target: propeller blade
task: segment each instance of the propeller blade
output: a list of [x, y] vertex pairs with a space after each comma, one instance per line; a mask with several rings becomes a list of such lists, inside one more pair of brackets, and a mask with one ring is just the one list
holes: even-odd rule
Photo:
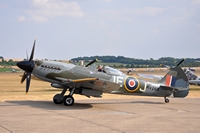
[[27, 56], [26, 60], [28, 61], [29, 59], [27, 49], [26, 52], [26, 56]]
[[182, 62], [186, 59], [182, 59], [176, 66], [176, 67], [180, 65], [181, 63], [182, 65]]
[[26, 78], [26, 93], [28, 93], [30, 85], [31, 78], [31, 74], [34, 68], [35, 64], [33, 59], [34, 55], [35, 46], [36, 40], [34, 40], [32, 51], [29, 59], [28, 59], [28, 55], [26, 51], [27, 59], [27, 60], [21, 61], [17, 63], [17, 65], [20, 69], [24, 70], [24, 73], [21, 79], [21, 83], [23, 83]]
[[27, 73], [26, 84], [26, 93], [28, 93], [30, 85], [31, 77], [31, 73], [29, 72]]
[[36, 40], [35, 38], [34, 42], [31, 54], [29, 61], [31, 61], [33, 59], [35, 46]]
[[26, 72], [25, 71], [22, 77], [21, 82], [22, 83], [23, 83], [27, 76]]
[[92, 64], [96, 62], [97, 61], [99, 60], [97, 59], [94, 60], [88, 63], [85, 67], [87, 67]]

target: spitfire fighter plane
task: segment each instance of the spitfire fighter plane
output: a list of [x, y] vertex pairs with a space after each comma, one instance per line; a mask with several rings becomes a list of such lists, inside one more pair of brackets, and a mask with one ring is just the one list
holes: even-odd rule
[[[56, 94], [53, 98], [53, 102], [56, 104], [63, 104], [67, 106], [70, 106], [74, 104], [73, 94], [77, 94], [84, 95], [88, 97], [101, 97], [103, 93], [121, 94], [128, 95], [156, 96], [160, 97], [164, 97], [165, 102], [168, 103], [169, 101], [168, 96], [179, 97], [186, 97], [189, 92], [189, 85], [188, 80], [185, 74], [182, 69], [178, 66], [174, 68], [171, 68], [169, 72], [159, 81], [154, 83], [150, 82], [147, 82], [125, 74], [118, 70], [107, 66], [104, 67], [104, 71], [100, 71], [96, 70], [96, 67], [92, 67], [96, 61], [96, 60], [91, 61], [90, 63], [85, 66], [81, 66], [72, 64], [53, 61], [33, 60], [35, 45], [36, 40], [35, 39], [33, 46], [31, 54], [29, 60], [22, 61], [17, 63], [18, 67], [25, 71], [22, 77], [21, 82], [22, 84], [26, 79], [26, 92], [28, 92], [32, 75], [41, 80], [51, 83], [51, 86], [62, 90], [60, 94]], [[69, 91], [68, 95], [65, 95], [66, 91]]]
[[195, 85], [200, 86], [200, 76], [198, 76], [193, 72], [196, 70], [189, 68], [188, 69], [184, 69], [184, 71], [187, 77], [188, 77], [189, 83], [191, 85]]

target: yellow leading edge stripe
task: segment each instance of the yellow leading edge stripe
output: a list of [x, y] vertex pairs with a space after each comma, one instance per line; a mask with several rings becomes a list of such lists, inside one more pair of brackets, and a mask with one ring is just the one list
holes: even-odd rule
[[86, 78], [82, 79], [72, 80], [72, 82], [81, 82], [85, 81], [98, 80], [97, 78]]

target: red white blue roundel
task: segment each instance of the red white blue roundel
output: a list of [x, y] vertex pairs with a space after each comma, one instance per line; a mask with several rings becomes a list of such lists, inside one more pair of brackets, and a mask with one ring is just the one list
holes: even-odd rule
[[137, 79], [133, 77], [127, 77], [124, 82], [125, 89], [130, 92], [134, 92], [138, 90], [139, 86], [139, 82], [138, 79]]

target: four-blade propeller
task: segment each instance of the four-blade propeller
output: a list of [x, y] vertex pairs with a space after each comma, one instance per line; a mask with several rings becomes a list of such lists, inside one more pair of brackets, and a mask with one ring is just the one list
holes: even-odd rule
[[17, 66], [23, 70], [25, 71], [22, 77], [21, 82], [22, 84], [26, 78], [26, 93], [28, 93], [30, 84], [31, 76], [31, 74], [34, 68], [35, 64], [33, 60], [34, 54], [34, 52], [36, 40], [34, 40], [34, 42], [30, 58], [28, 59], [30, 60], [25, 60], [17, 63]]

